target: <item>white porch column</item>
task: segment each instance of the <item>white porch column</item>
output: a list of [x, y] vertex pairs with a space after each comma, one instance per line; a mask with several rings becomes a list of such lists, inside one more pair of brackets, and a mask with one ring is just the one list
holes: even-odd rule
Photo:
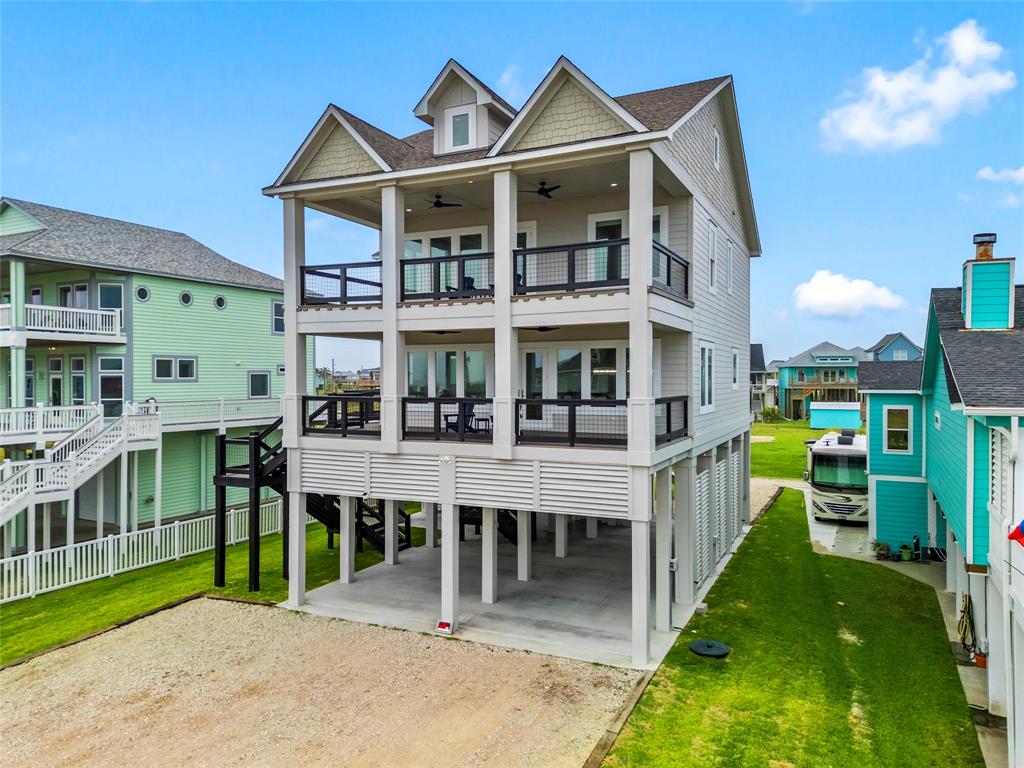
[[482, 524], [481, 528], [482, 542], [482, 591], [481, 601], [486, 604], [493, 604], [497, 598], [497, 519], [495, 507], [483, 507], [482, 512]]
[[[947, 529], [947, 536], [946, 580], [946, 591], [955, 594], [957, 591], [957, 572], [959, 569], [959, 547], [951, 529]], [[959, 601], [956, 604], [956, 610], [959, 611]]]
[[598, 530], [598, 518], [590, 516], [585, 518], [586, 534], [585, 533], [587, 539], [596, 539]]
[[127, 444], [123, 443], [119, 469], [119, 510], [120, 533], [123, 535], [128, 532], [128, 516], [129, 512], [128, 483], [129, 474], [128, 467], [128, 457]]
[[437, 504], [429, 502], [422, 502], [421, 505], [426, 519], [425, 526], [425, 547], [434, 548], [437, 546], [437, 515], [438, 513]]
[[554, 514], [555, 536], [555, 558], [563, 558], [567, 557], [568, 525], [569, 516], [564, 514]]
[[27, 552], [31, 553], [36, 551], [36, 543], [37, 539], [36, 528], [36, 518], [37, 506], [34, 501], [31, 501], [27, 508], [25, 513], [26, 517], [26, 548]]
[[305, 212], [304, 201], [300, 198], [288, 198], [283, 200], [284, 268], [283, 280], [284, 288], [285, 337], [284, 352], [285, 374], [285, 393], [282, 404], [283, 424], [282, 444], [287, 448], [297, 448], [302, 429], [301, 396], [307, 393], [307, 345], [305, 336], [297, 333], [298, 307], [301, 301], [301, 289], [302, 283], [301, 268], [306, 264], [305, 247]]
[[355, 579], [356, 539], [356, 523], [355, 506], [357, 502], [354, 497], [341, 497], [339, 501], [340, 507], [340, 517], [339, 570], [340, 582], [345, 583], [352, 583]]
[[519, 581], [529, 581], [532, 577], [532, 514], [528, 511], [516, 510], [517, 526], [517, 577]]
[[[15, 535], [16, 524], [16, 519], [17, 515], [14, 516], [3, 527], [3, 558], [9, 558], [12, 554], [12, 541]], [[26, 522], [29, 518], [28, 507], [25, 511]]]
[[97, 473], [96, 480], [96, 540], [104, 539], [105, 509], [105, 494], [104, 479], [106, 467]]
[[457, 507], [454, 503], [442, 502], [441, 507], [441, 563], [442, 567], [441, 610], [440, 620], [449, 623], [452, 632], [456, 631], [459, 607], [459, 547]]
[[750, 507], [750, 461], [751, 439], [751, 431], [748, 429], [744, 434], [742, 440], [741, 471], [741, 484], [742, 488], [741, 509], [741, 520], [749, 524], [752, 518]]
[[66, 531], [65, 546], [72, 546], [75, 542], [75, 533], [74, 524], [76, 511], [75, 496], [73, 489], [69, 498], [65, 503], [66, 521]]
[[653, 154], [648, 148], [629, 152], [629, 268], [630, 286], [629, 297], [630, 397], [628, 401], [629, 421], [628, 448], [628, 462], [635, 465], [648, 464], [654, 447], [654, 365], [653, 336], [649, 313], [650, 294], [648, 290], [652, 277], [653, 208], [654, 173]]
[[306, 589], [306, 523], [307, 509], [306, 504], [307, 498], [304, 492], [289, 491], [288, 515], [289, 536], [288, 545], [289, 549], [288, 556], [289, 574], [287, 606], [295, 608], [305, 603]]
[[397, 315], [399, 295], [399, 261], [404, 251], [405, 223], [404, 190], [393, 183], [381, 188], [381, 223], [380, 246], [382, 292], [383, 333], [381, 349], [381, 450], [386, 453], [397, 452], [401, 427], [400, 404], [404, 392], [405, 364], [404, 339], [397, 326]]
[[398, 532], [396, 508], [396, 501], [389, 499], [385, 501], [384, 516], [385, 514], [385, 554], [384, 563], [390, 565], [397, 565], [399, 557], [399, 549]]
[[[154, 527], [159, 529], [162, 523], [162, 436], [154, 452]], [[201, 483], [204, 487], [207, 481], [205, 476], [201, 476]], [[160, 538], [159, 532], [156, 535], [156, 541], [159, 542]], [[204, 442], [206, 438], [201, 437], [201, 441]]]
[[719, 519], [720, 515], [719, 504], [719, 498], [721, 494], [725, 494], [727, 489], [722, 487], [718, 481], [717, 468], [720, 450], [720, 445], [710, 450], [709, 498], [712, 563], [711, 567], [712, 573], [722, 554], [723, 548], [727, 546], [725, 541], [720, 541], [716, 533], [719, 529]]
[[631, 620], [633, 665], [638, 666], [647, 666], [650, 656], [650, 620], [649, 613], [650, 591], [650, 522], [646, 520], [632, 520], [631, 525], [631, 541], [632, 563], [631, 571], [632, 587], [632, 616]]
[[985, 588], [987, 627], [987, 669], [988, 710], [991, 714], [1003, 717], [1007, 716], [1007, 685], [1006, 666], [1009, 662], [1005, 641], [1004, 614], [1003, 605], [1004, 597], [992, 582]]
[[139, 531], [138, 497], [139, 453], [129, 453], [129, 462], [131, 473], [131, 490], [130, 497], [131, 519], [131, 531]]
[[655, 536], [655, 584], [656, 598], [655, 625], [657, 630], [666, 631], [670, 630], [671, 612], [671, 577], [670, 564], [672, 544], [672, 519], [671, 515], [672, 505], [671, 470], [666, 467], [657, 472], [655, 478], [655, 513], [656, 517]]
[[517, 199], [518, 195], [517, 175], [508, 168], [495, 171], [493, 176], [494, 236], [494, 338], [495, 360], [493, 457], [510, 458], [515, 439], [514, 428], [514, 404], [518, 386], [518, 345], [517, 330], [511, 326], [511, 299], [513, 291], [513, 251], [516, 246], [518, 223]]
[[694, 573], [696, 534], [695, 529], [695, 495], [697, 468], [696, 459], [686, 458], [674, 465], [675, 492], [674, 507], [675, 556], [677, 563], [675, 575], [675, 601], [682, 605], [692, 605], [694, 601]]

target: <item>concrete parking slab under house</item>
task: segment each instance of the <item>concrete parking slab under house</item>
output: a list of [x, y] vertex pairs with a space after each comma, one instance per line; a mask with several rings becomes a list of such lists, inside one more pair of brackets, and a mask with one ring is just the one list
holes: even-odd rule
[[[532, 547], [530, 581], [518, 580], [520, 560], [516, 546], [502, 536], [497, 537], [497, 599], [492, 605], [482, 601], [482, 540], [467, 526], [466, 539], [459, 547], [459, 615], [456, 636], [460, 639], [621, 667], [633, 667], [631, 637], [631, 528], [601, 523], [594, 538], [588, 538], [586, 522], [578, 519], [569, 529], [566, 558], [555, 556], [555, 535], [538, 523], [538, 536]], [[441, 611], [441, 548], [420, 547], [404, 551], [399, 566], [381, 565], [359, 572], [353, 584], [333, 582], [308, 593], [300, 611], [415, 631], [432, 633]], [[657, 668], [679, 633], [652, 630], [649, 669]], [[655, 616], [653, 588], [650, 616]]]

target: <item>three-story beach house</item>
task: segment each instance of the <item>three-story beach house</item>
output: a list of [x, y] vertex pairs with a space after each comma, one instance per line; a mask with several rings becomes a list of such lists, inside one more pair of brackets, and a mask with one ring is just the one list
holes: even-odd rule
[[[340, 508], [341, 581], [304, 595], [304, 537], [292, 535], [290, 603], [305, 609], [388, 624], [430, 629], [622, 663], [649, 664], [653, 636], [661, 653], [737, 540], [747, 518], [749, 427], [749, 261], [760, 249], [731, 77], [612, 97], [563, 56], [518, 110], [454, 60], [447, 62], [412, 111], [428, 128], [400, 139], [330, 104], [266, 194], [283, 200], [286, 345], [285, 431], [292, 530], [303, 524], [310, 496], [327, 497]], [[307, 344], [317, 335], [379, 340], [381, 349], [380, 396], [304, 396]], [[307, 264], [303, 246], [306, 208], [378, 229], [379, 262]], [[353, 576], [355, 499], [384, 499], [388, 541], [387, 566]], [[404, 551], [398, 566], [396, 508], [417, 501], [427, 510], [428, 547]], [[441, 548], [433, 548], [436, 508], [441, 519]], [[579, 546], [566, 544], [577, 523], [585, 533]], [[480, 533], [462, 535], [464, 522]]]
[[[285, 375], [285, 319], [281, 280], [227, 259], [184, 234], [5, 197], [0, 202], [0, 452], [0, 524], [4, 525], [3, 555], [30, 552], [144, 528], [203, 513], [214, 508], [214, 435], [230, 431], [235, 434], [265, 427], [279, 418]], [[312, 349], [295, 365], [312, 371]]]

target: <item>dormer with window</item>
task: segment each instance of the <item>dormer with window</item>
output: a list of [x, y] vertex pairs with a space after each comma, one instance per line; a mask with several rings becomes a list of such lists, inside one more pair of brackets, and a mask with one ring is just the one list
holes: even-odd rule
[[515, 117], [516, 110], [455, 61], [450, 60], [415, 107], [414, 114], [434, 128], [434, 154], [446, 154], [490, 147]]

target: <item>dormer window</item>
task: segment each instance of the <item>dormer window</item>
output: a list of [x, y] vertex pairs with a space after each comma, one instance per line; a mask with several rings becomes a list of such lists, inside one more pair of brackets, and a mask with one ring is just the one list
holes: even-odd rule
[[471, 104], [447, 108], [445, 112], [445, 126], [444, 147], [445, 151], [456, 151], [470, 148], [474, 146], [476, 106]]

